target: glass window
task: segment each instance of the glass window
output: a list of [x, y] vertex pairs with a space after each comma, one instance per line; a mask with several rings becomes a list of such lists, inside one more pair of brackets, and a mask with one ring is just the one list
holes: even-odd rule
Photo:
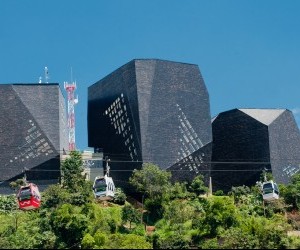
[[106, 190], [107, 185], [106, 184], [105, 179], [99, 179], [95, 181], [94, 186], [94, 191], [97, 192], [105, 192]]
[[95, 192], [105, 192], [106, 190], [106, 186], [104, 186], [100, 187], [94, 188]]
[[20, 201], [25, 200], [27, 200], [31, 198], [31, 191], [29, 187], [25, 187], [27, 188], [22, 188], [20, 191], [19, 195], [19, 199]]
[[272, 183], [265, 183], [263, 186], [263, 193], [266, 194], [273, 193], [273, 188]]
[[97, 179], [94, 184], [94, 190], [97, 192], [105, 191], [107, 186], [105, 180], [106, 179]]

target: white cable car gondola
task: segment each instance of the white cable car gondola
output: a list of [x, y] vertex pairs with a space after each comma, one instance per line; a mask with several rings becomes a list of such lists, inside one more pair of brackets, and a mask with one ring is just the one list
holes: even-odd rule
[[277, 185], [274, 181], [270, 180], [271, 181], [267, 181], [263, 182], [262, 186], [262, 190], [263, 198], [265, 201], [271, 201], [279, 199], [279, 190]]
[[107, 160], [106, 170], [107, 168], [107, 173], [103, 176], [99, 176], [95, 177], [94, 183], [93, 186], [93, 192], [96, 199], [105, 200], [110, 200], [114, 198], [115, 188], [115, 186], [112, 177], [109, 177], [109, 169], [108, 162]]
[[115, 188], [114, 183], [112, 179], [112, 177], [108, 177], [107, 175], [103, 176], [100, 176], [96, 177], [93, 186], [93, 190], [95, 197], [96, 198], [102, 200], [108, 200], [113, 199], [114, 195]]

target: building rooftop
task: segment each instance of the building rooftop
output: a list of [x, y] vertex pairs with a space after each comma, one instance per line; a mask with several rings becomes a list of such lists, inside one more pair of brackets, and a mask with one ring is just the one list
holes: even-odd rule
[[287, 109], [238, 109], [241, 111], [257, 120], [262, 123], [266, 125], [269, 125], [283, 113]]

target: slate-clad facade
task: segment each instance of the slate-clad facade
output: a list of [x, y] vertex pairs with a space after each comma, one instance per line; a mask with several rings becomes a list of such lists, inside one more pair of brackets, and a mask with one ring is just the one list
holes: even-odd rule
[[8, 188], [9, 182], [24, 176], [24, 170], [26, 170], [27, 180], [35, 183], [43, 189], [43, 186], [52, 183], [57, 183], [60, 176], [60, 162], [62, 151], [67, 149], [67, 123], [65, 100], [60, 89], [59, 84], [0, 84], [0, 110], [1, 114], [0, 125], [0, 142], [1, 152], [0, 156], [1, 168], [0, 179], [1, 183], [0, 188], [0, 193], [8, 193], [12, 191]]
[[243, 185], [252, 186], [258, 181], [264, 168], [272, 172], [275, 181], [279, 183], [287, 184], [291, 176], [299, 171], [300, 161], [300, 133], [292, 112], [286, 109], [234, 109], [218, 114], [212, 121], [213, 141], [212, 152], [212, 171], [211, 173], [214, 192], [220, 189], [226, 192], [230, 190], [232, 186], [239, 186]]
[[129, 62], [88, 88], [88, 147], [103, 148], [104, 156], [108, 156], [111, 160], [111, 174], [115, 179], [125, 182], [133, 169], [141, 166], [142, 162], [150, 162], [158, 165], [163, 169], [171, 170], [178, 178], [189, 179], [200, 173], [202, 169], [208, 170], [209, 166], [201, 164], [206, 158], [210, 163], [212, 135], [209, 100], [208, 93], [199, 69], [198, 65], [153, 59], [137, 59]]

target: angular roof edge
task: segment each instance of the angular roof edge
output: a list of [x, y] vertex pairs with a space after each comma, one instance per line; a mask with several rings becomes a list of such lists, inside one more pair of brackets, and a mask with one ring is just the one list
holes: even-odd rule
[[240, 111], [250, 116], [260, 122], [266, 125], [269, 125], [279, 117], [283, 112], [287, 110], [288, 109], [256, 109], [252, 108], [254, 109], [237, 109]]
[[197, 64], [182, 62], [170, 60], [163, 59], [153, 58], [135, 58], [137, 59], [132, 59], [132, 60], [127, 63], [129, 63], [133, 61], [155, 61], [166, 62], [173, 63], [184, 64], [198, 66]]
[[139, 58], [141, 59], [135, 58], [137, 59], [133, 59], [122, 65], [117, 68], [99, 80], [95, 82], [87, 88], [94, 86], [92, 85], [98, 84], [98, 83], [103, 81], [116, 72], [124, 67], [125, 67], [130, 64], [134, 64], [134, 66], [136, 66], [136, 62], [139, 61], [150, 61], [163, 62], [179, 64], [186, 65], [190, 65], [195, 66], [199, 68], [200, 67], [196, 64], [182, 62], [167, 60], [162, 59], [148, 58]]

